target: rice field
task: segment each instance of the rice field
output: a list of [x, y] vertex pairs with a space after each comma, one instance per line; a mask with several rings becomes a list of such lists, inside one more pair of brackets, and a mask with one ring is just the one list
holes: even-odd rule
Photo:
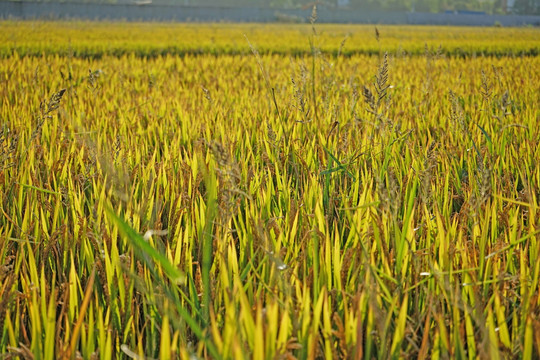
[[0, 350], [4, 359], [259, 359], [540, 358], [540, 146], [540, 29], [470, 28], [337, 25], [157, 24], [87, 22], [1, 22], [0, 41]]

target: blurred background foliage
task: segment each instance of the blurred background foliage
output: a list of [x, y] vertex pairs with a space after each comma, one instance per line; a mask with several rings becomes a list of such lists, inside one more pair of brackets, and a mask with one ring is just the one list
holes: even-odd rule
[[[313, 5], [329, 8], [340, 8], [371, 11], [401, 11], [424, 12], [449, 12], [468, 13], [475, 12], [491, 14], [520, 14], [529, 15], [540, 14], [540, 0], [327, 0], [321, 1], [299, 0], [195, 0], [76, 0], [23, 0], [27, 1], [53, 1], [99, 3], [145, 3], [175, 5], [202, 6], [231, 6], [254, 7], [299, 8], [310, 9]], [[12, 0], [0, 0], [1, 1], [14, 1]]]

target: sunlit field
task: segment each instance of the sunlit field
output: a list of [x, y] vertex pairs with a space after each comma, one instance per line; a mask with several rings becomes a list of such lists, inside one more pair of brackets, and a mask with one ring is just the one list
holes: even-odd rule
[[163, 24], [5, 21], [0, 23], [0, 350], [7, 358], [60, 359], [172, 359], [239, 359], [540, 358], [540, 70], [540, 29], [367, 26], [349, 25]]

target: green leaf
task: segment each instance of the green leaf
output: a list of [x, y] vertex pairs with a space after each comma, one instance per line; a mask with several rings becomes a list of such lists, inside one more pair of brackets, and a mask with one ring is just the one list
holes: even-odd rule
[[338, 164], [338, 167], [332, 169], [328, 169], [321, 172], [321, 174], [328, 174], [339, 170], [343, 170], [347, 176], [348, 176], [354, 180], [356, 180], [352, 173], [351, 173], [346, 169], [346, 165], [349, 165], [347, 164], [342, 164], [327, 148], [323, 146], [323, 148], [325, 151], [332, 159], [334, 161]]
[[162, 268], [172, 282], [176, 284], [185, 283], [185, 275], [179, 270], [162, 254], [155, 249], [138, 233], [125, 222], [121, 217], [117, 215], [107, 206], [106, 211], [109, 216], [118, 227], [120, 231], [130, 242], [133, 245], [141, 251], [149, 256], [156, 262], [160, 264]]

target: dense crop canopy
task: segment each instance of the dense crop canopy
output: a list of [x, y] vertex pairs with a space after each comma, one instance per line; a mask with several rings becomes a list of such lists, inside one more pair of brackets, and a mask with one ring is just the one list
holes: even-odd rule
[[[106, 359], [112, 356], [240, 358], [487, 358], [540, 356], [539, 279], [540, 116], [539, 107], [540, 82], [537, 29], [406, 28], [378, 27], [379, 39], [371, 26], [297, 26], [64, 23], [3, 23], [0, 38], [0, 262], [0, 352], [50, 359], [75, 356]], [[43, 40], [20, 29], [33, 25]], [[487, 31], [501, 41], [485, 40]]]

